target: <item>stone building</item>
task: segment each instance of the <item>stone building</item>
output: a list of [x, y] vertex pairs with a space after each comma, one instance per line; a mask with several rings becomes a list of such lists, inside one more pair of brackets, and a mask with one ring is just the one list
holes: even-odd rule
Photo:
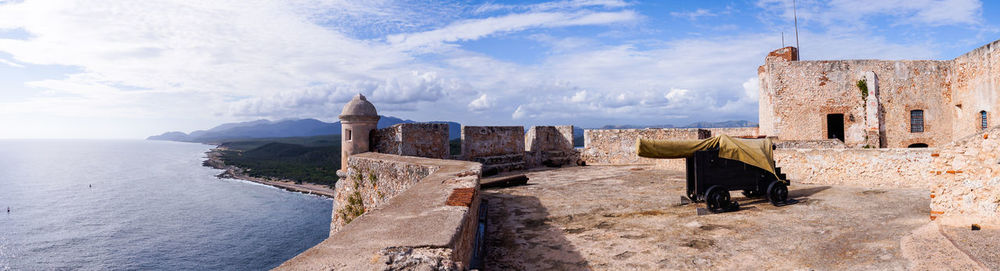
[[758, 69], [759, 83], [759, 113], [760, 133], [783, 140], [816, 140], [837, 138], [850, 147], [873, 147], [890, 148], [939, 146], [982, 131], [987, 127], [998, 124], [997, 114], [1000, 110], [1000, 66], [994, 64], [1000, 62], [1000, 39], [951, 60], [836, 60], [799, 61], [796, 47], [787, 47], [772, 51]]

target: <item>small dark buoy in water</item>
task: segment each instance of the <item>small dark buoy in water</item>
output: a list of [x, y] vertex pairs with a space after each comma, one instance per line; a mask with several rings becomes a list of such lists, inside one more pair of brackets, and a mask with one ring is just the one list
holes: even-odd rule
[[92, 184], [87, 185], [91, 188], [92, 188]]

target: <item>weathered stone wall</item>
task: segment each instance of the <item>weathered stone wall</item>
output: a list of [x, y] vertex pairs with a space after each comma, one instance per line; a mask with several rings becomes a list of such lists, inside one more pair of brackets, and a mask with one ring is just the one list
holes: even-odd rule
[[758, 127], [734, 127], [730, 128], [701, 128], [710, 131], [710, 136], [724, 135], [728, 135], [734, 137], [755, 137], [760, 135]]
[[530, 128], [525, 136], [525, 151], [529, 152], [548, 151], [564, 151], [573, 149], [573, 126], [534, 126]]
[[934, 181], [930, 172], [934, 167], [932, 154], [935, 149], [849, 149], [778, 149], [773, 152], [776, 166], [794, 183], [830, 185], [841, 185], [880, 188], [897, 188], [901, 187], [929, 189]]
[[525, 139], [523, 126], [463, 126], [461, 135], [462, 145], [462, 154], [465, 159], [470, 160], [477, 158], [484, 157], [517, 154], [523, 154], [525, 150]]
[[[904, 147], [916, 143], [924, 143], [933, 147], [950, 142], [952, 138], [952, 115], [949, 74], [952, 67], [951, 61], [908, 61], [864, 60], [822, 61], [786, 61], [770, 58], [759, 70], [761, 105], [760, 122], [761, 134], [777, 137], [782, 140], [814, 140], [827, 138], [827, 114], [844, 114], [845, 144], [852, 147], [860, 147], [869, 143], [866, 127], [866, 104], [857, 82], [865, 77], [865, 72], [874, 72], [877, 76], [877, 82], [871, 82], [868, 95], [876, 95], [881, 105], [884, 129], [883, 140], [886, 147]], [[910, 110], [924, 110], [924, 133], [910, 133]], [[879, 94], [873, 93], [877, 85]]]
[[775, 148], [792, 149], [812, 149], [835, 148], [848, 148], [844, 143], [837, 139], [825, 139], [823, 140], [795, 140], [787, 141], [779, 140], [773, 141]]
[[[328, 239], [279, 266], [276, 270], [391, 270], [408, 269], [431, 270], [461, 270], [467, 268], [472, 255], [480, 201], [478, 190], [481, 165], [472, 162], [411, 157], [368, 152], [351, 156], [349, 160], [349, 179], [338, 181], [333, 220], [340, 220]], [[346, 222], [336, 214], [355, 206], [364, 213]]]
[[524, 158], [526, 164], [526, 168], [532, 168], [544, 166], [553, 166], [574, 165], [578, 163], [580, 156], [580, 152], [575, 149], [573, 145], [573, 126], [533, 126], [526, 132], [525, 141], [526, 152]]
[[[917, 143], [924, 143], [934, 147], [949, 143], [953, 140], [982, 131], [980, 113], [986, 111], [988, 125], [998, 124], [997, 114], [1000, 110], [1000, 66], [993, 64], [1000, 61], [1000, 39], [951, 60], [941, 61], [920, 60], [916, 61], [860, 60], [818, 61], [792, 61], [773, 52], [758, 69], [760, 89], [759, 120], [762, 134], [785, 140], [813, 140], [826, 138], [826, 114], [843, 113], [845, 118], [845, 143], [851, 147], [860, 147], [881, 141], [881, 147], [905, 147]], [[910, 110], [924, 110], [924, 132], [910, 133]], [[865, 101], [856, 82], [866, 78], [871, 99]], [[774, 52], [786, 52], [788, 47]], [[871, 108], [880, 108], [877, 112]]]
[[995, 64], [1000, 62], [1000, 39], [956, 58], [952, 70], [952, 102], [950, 106], [954, 111], [953, 133], [956, 139], [977, 133], [981, 130], [980, 111], [987, 111], [988, 127], [1000, 124], [998, 120], [1000, 109], [1000, 65]]
[[1000, 128], [994, 127], [981, 134], [974, 135], [958, 140], [932, 156], [937, 156], [933, 170], [933, 184], [930, 189], [932, 197], [931, 202], [932, 216], [940, 217], [947, 221], [963, 223], [967, 222], [1000, 224], [1000, 163]]
[[580, 156], [588, 165], [617, 165], [640, 164], [651, 164], [664, 169], [684, 169], [684, 159], [652, 159], [639, 157], [636, 153], [636, 145], [639, 138], [662, 140], [696, 140], [710, 137], [710, 130], [693, 128], [689, 129], [679, 129], [670, 128], [666, 129], [597, 129], [585, 130], [584, 136], [585, 146]]
[[398, 124], [375, 131], [372, 144], [375, 151], [380, 153], [433, 158], [444, 159], [448, 157], [450, 153], [448, 140], [449, 132], [448, 124], [436, 123], [408, 123], [406, 124]]
[[336, 183], [333, 214], [331, 222], [331, 235], [337, 232], [344, 226], [360, 215], [370, 210], [376, 210], [388, 201], [435, 171], [436, 167], [397, 160], [381, 159], [360, 155], [356, 155], [349, 158], [347, 179], [340, 180]]

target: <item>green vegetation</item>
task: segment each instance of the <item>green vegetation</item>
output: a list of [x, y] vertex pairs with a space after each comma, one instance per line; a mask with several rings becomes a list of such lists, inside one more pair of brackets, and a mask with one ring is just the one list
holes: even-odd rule
[[459, 138], [455, 138], [457, 139], [452, 139], [449, 141], [450, 153], [452, 155], [460, 155], [462, 150], [461, 143], [461, 139]]
[[865, 79], [862, 79], [857, 81], [856, 85], [859, 89], [861, 93], [862, 99], [864, 101], [867, 99], [868, 95], [868, 89], [867, 84]]
[[223, 152], [222, 159], [226, 164], [248, 169], [247, 174], [253, 177], [263, 177], [278, 178], [325, 185], [333, 185], [337, 180], [336, 172], [340, 167], [340, 140], [339, 135], [330, 135], [326, 136], [236, 140], [220, 144], [228, 150]]

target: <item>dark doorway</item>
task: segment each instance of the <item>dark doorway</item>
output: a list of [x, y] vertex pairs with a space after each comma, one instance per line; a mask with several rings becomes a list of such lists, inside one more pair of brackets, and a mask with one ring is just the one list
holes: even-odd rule
[[908, 146], [908, 148], [927, 148], [929, 147], [928, 144], [922, 143], [916, 143]]
[[844, 114], [827, 114], [827, 139], [833, 139], [835, 138], [840, 140], [843, 142], [845, 138], [844, 135]]

